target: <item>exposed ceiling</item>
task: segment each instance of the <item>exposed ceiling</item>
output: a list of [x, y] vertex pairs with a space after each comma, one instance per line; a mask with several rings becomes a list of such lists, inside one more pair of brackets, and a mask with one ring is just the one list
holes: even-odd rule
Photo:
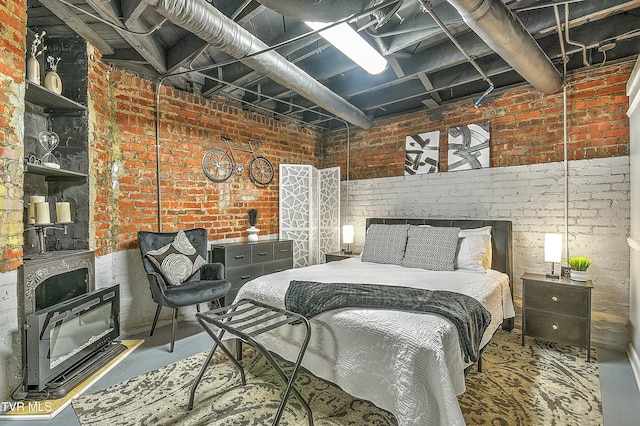
[[[605, 63], [633, 57], [640, 52], [640, 0], [389, 0], [28, 0], [28, 27], [34, 31], [46, 31], [48, 36], [79, 34], [102, 52], [105, 62], [154, 78], [165, 77], [164, 82], [209, 97], [224, 96], [238, 100], [247, 110], [256, 110], [280, 119], [291, 119], [327, 129], [344, 126], [346, 122], [366, 129], [377, 118], [419, 110], [436, 109], [454, 100], [468, 99], [470, 105], [479, 104], [495, 90], [503, 90], [525, 83], [544, 93], [553, 93], [560, 88], [565, 58], [567, 71], [598, 67]], [[347, 21], [388, 59], [389, 67], [379, 75], [369, 75], [303, 23], [314, 18], [318, 21]]]

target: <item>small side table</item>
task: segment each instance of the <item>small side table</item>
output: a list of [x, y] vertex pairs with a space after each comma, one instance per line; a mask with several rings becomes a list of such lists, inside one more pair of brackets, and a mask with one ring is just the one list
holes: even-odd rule
[[353, 253], [347, 254], [343, 252], [332, 252], [334, 253], [329, 253], [325, 254], [325, 259], [326, 263], [328, 263], [334, 261], [338, 261], [346, 259], [353, 257], [357, 257], [361, 254], [357, 253]]
[[522, 343], [524, 347], [526, 335], [544, 340], [583, 347], [587, 352], [587, 362], [590, 362], [591, 299], [591, 295], [593, 287], [591, 280], [584, 282], [575, 281], [562, 277], [557, 279], [547, 278], [545, 275], [526, 273], [522, 277]]

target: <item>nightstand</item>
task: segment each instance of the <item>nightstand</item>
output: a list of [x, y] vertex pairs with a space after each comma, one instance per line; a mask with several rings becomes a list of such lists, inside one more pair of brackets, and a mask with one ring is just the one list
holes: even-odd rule
[[527, 273], [522, 276], [522, 343], [524, 347], [526, 335], [544, 340], [583, 347], [587, 350], [587, 362], [590, 362], [591, 297], [593, 286], [591, 280], [584, 282], [573, 281], [568, 278], [551, 279], [543, 275]]
[[325, 254], [325, 262], [328, 263], [333, 261], [337, 261], [359, 256], [360, 255], [356, 253], [346, 254], [343, 252], [332, 252], [334, 253], [329, 253]]

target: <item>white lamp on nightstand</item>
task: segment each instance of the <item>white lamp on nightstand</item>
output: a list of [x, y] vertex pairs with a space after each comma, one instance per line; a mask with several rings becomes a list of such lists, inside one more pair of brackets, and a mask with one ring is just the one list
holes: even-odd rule
[[345, 244], [345, 248], [344, 253], [347, 254], [352, 254], [352, 251], [350, 249], [350, 244], [352, 244], [354, 240], [354, 229], [353, 225], [343, 225], [342, 229], [343, 243]]
[[545, 262], [552, 262], [551, 273], [545, 275], [548, 278], [553, 278], [558, 279], [559, 275], [555, 273], [554, 268], [554, 264], [561, 261], [562, 249], [562, 234], [545, 234], [545, 242], [544, 246], [545, 258]]

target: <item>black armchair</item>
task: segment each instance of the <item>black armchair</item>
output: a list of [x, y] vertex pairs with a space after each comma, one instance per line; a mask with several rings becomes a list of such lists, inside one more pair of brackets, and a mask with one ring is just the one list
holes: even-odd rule
[[162, 306], [173, 308], [170, 352], [173, 352], [177, 325], [178, 308], [195, 305], [199, 313], [199, 304], [212, 302], [221, 307], [220, 299], [224, 297], [232, 285], [228, 280], [224, 279], [224, 266], [220, 263], [207, 263], [207, 233], [205, 229], [198, 228], [189, 230], [176, 232], [160, 232], [138, 231], [138, 240], [144, 268], [146, 272], [153, 300], [158, 304], [152, 326], [150, 335], [153, 335]]

